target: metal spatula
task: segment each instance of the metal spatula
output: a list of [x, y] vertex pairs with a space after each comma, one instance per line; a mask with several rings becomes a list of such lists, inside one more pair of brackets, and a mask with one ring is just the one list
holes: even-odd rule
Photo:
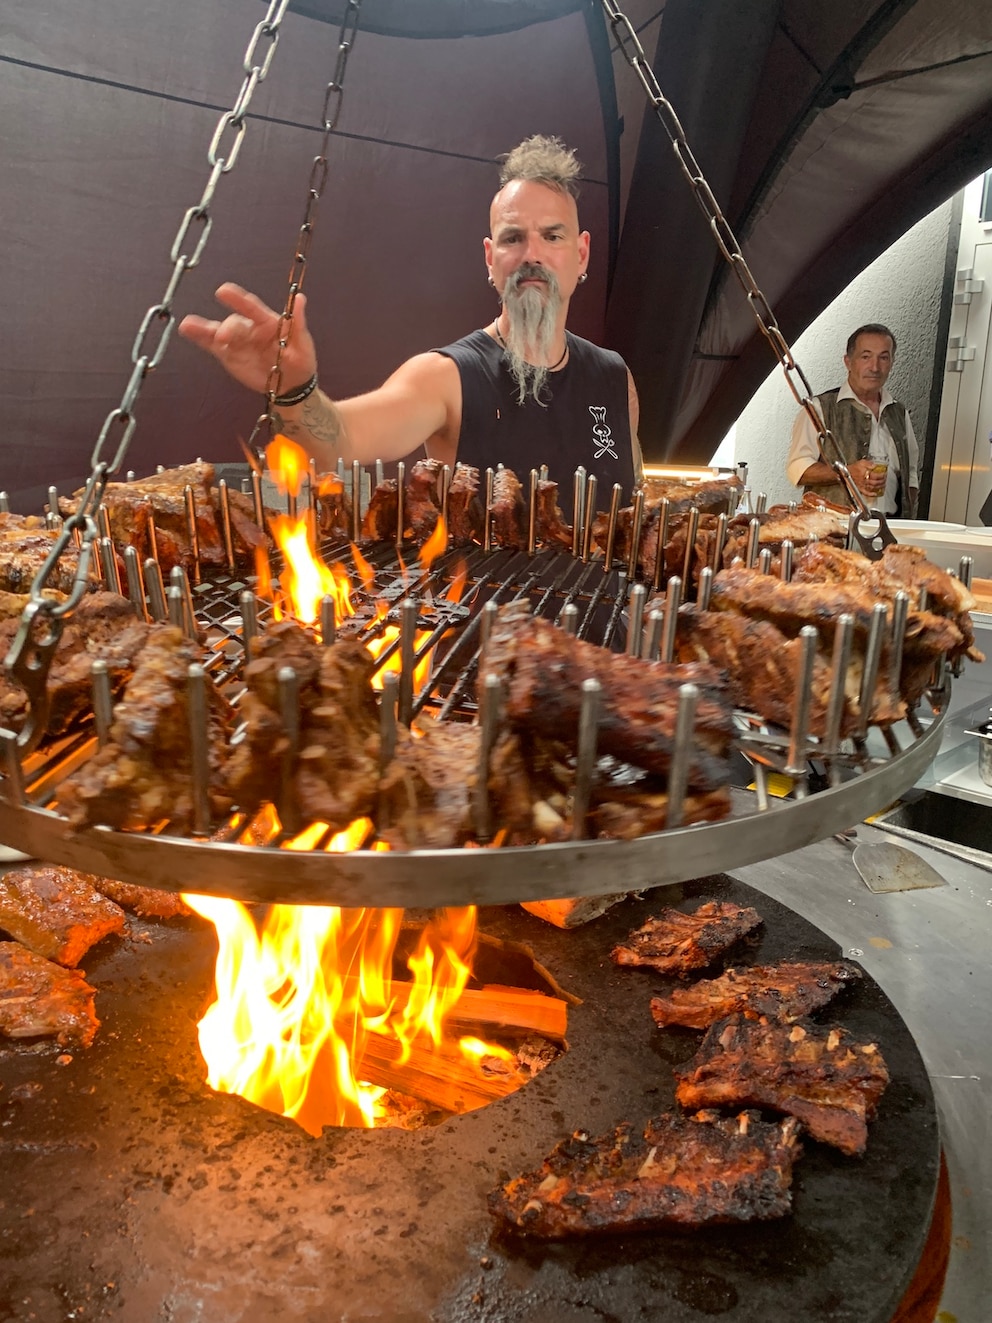
[[945, 885], [947, 880], [928, 862], [906, 847], [890, 843], [861, 843], [847, 834], [838, 834], [836, 838], [853, 850], [854, 865], [867, 886], [872, 892], [890, 892], [929, 888]]

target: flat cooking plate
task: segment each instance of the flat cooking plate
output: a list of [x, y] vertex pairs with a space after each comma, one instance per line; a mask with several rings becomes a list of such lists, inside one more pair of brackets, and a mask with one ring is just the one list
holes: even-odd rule
[[609, 947], [660, 906], [717, 897], [755, 906], [766, 920], [762, 936], [744, 959], [838, 958], [838, 946], [801, 917], [726, 876], [671, 886], [644, 900], [626, 902], [585, 928], [563, 933], [514, 908], [481, 911], [483, 931], [531, 945], [536, 958], [584, 1002], [570, 1011], [569, 1051], [525, 1089], [489, 1107], [420, 1132], [331, 1130], [315, 1141], [290, 1122], [205, 1087], [194, 1026], [212, 983], [214, 936], [201, 928], [147, 925], [152, 945], [131, 942], [87, 963], [102, 1024], [94, 1046], [60, 1067], [54, 1048], [0, 1050], [0, 1320], [124, 1320], [128, 1323], [367, 1323], [586, 1323], [663, 1319], [667, 1323], [889, 1323], [921, 1255], [936, 1189], [940, 1146], [933, 1098], [920, 1054], [899, 1015], [870, 977], [820, 1014], [880, 1043], [892, 1075], [862, 1161], [809, 1141], [795, 1172], [795, 1215], [769, 1224], [610, 1238], [550, 1246], [497, 1240], [484, 1204], [487, 1191], [512, 1174], [535, 1167], [555, 1142], [577, 1127], [599, 1134], [623, 1120], [642, 1121], [672, 1102], [672, 1067], [693, 1054], [699, 1033], [655, 1028], [647, 1006], [657, 977], [611, 965]]

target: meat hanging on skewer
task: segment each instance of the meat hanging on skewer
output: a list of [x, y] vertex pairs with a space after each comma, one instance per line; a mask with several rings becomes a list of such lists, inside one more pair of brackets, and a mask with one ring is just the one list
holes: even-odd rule
[[[219, 488], [214, 484], [215, 472], [212, 464], [199, 461], [133, 481], [107, 483], [101, 502], [108, 518], [112, 540], [119, 548], [134, 546], [142, 560], [155, 552], [164, 572], [178, 565], [190, 571], [196, 561], [187, 518], [186, 489], [190, 487], [195, 505], [195, 530], [200, 563], [208, 567], [225, 565], [227, 554], [224, 537]], [[253, 502], [241, 492], [229, 489], [227, 494], [234, 556], [241, 564], [252, 564], [257, 551], [270, 550], [268, 534], [255, 522]], [[83, 494], [81, 490], [58, 502], [61, 513], [73, 514]]]
[[480, 478], [479, 469], [457, 462], [448, 491], [448, 532], [453, 546], [467, 546], [475, 540], [481, 540], [485, 512], [484, 501], [479, 497]]
[[[0, 592], [14, 594], [27, 594], [51, 552], [59, 535], [57, 530], [49, 529], [41, 518], [34, 516], [23, 516], [0, 510]], [[53, 568], [46, 586], [51, 593], [67, 594], [72, 590], [79, 562], [79, 549], [70, 541]]]
[[674, 747], [675, 720], [680, 686], [692, 682], [700, 691], [687, 781], [691, 789], [715, 789], [729, 784], [728, 758], [733, 730], [732, 711], [718, 673], [707, 665], [663, 665], [611, 652], [575, 638], [516, 605], [500, 611], [480, 662], [479, 677], [494, 674], [503, 681], [506, 717], [512, 726], [574, 745], [577, 737], [583, 680], [595, 677], [602, 685], [598, 740], [598, 751], [662, 776], [668, 773]]
[[[238, 710], [241, 721], [224, 774], [228, 795], [241, 811], [252, 815], [262, 804], [288, 796], [308, 819], [323, 821], [335, 832], [374, 811], [378, 782], [380, 745], [378, 707], [370, 682], [375, 663], [368, 651], [356, 641], [340, 640], [329, 648], [318, 645], [293, 621], [283, 621], [253, 643], [253, 657], [243, 673], [248, 689]], [[295, 671], [299, 697], [299, 751], [287, 773], [284, 763], [290, 747], [280, 705], [279, 673], [285, 666]]]
[[581, 1130], [557, 1145], [537, 1171], [514, 1178], [489, 1194], [489, 1211], [503, 1226], [531, 1237], [552, 1240], [591, 1234], [614, 1233], [665, 1227], [760, 1221], [783, 1216], [790, 1211], [792, 1166], [801, 1153], [798, 1123], [790, 1118], [776, 1124], [763, 1121], [757, 1112], [744, 1112], [730, 1119], [702, 1111], [690, 1119], [670, 1112], [651, 1119], [640, 1131], [628, 1122], [596, 1140]]
[[[134, 661], [146, 642], [151, 626], [139, 617], [132, 603], [118, 594], [99, 591], [85, 595], [63, 623], [63, 629], [47, 679], [50, 706], [46, 733], [53, 735], [63, 734], [92, 712], [92, 663], [99, 660], [106, 664], [112, 692], [118, 695], [133, 673]], [[29, 702], [26, 692], [5, 670], [0, 670], [0, 726], [19, 731], [27, 717]], [[4, 655], [12, 642], [20, 622], [17, 618], [0, 621], [0, 655]]]
[[667, 907], [628, 935], [627, 939], [612, 949], [611, 956], [616, 964], [631, 966], [646, 966], [665, 974], [683, 974], [709, 965], [764, 922], [758, 912], [751, 907], [741, 907], [729, 902], [711, 900], [701, 904], [694, 911], [686, 912]]
[[491, 510], [492, 536], [496, 546], [516, 551], [526, 545], [526, 510], [520, 481], [512, 470], [500, 468], [494, 473]]
[[[200, 648], [186, 640], [179, 629], [163, 625], [151, 628], [121, 702], [115, 706], [108, 742], [60, 787], [59, 805], [74, 826], [101, 824], [126, 829], [143, 829], [168, 820], [176, 831], [188, 830], [193, 818], [193, 788], [188, 686], [188, 666], [201, 660]], [[230, 804], [220, 789], [230, 706], [208, 680], [210, 786], [216, 812], [226, 811]]]
[[858, 1041], [850, 1032], [837, 1026], [819, 1027], [806, 1020], [788, 1024], [758, 1022], [735, 1014], [711, 1025], [696, 1055], [677, 1073], [676, 1099], [684, 1108], [757, 1106], [788, 1114], [800, 1120], [813, 1138], [832, 1145], [849, 1155], [863, 1155], [867, 1139], [867, 1123], [874, 1114], [889, 1080], [887, 1067], [876, 1043]]
[[781, 962], [771, 966], [729, 968], [720, 976], [673, 988], [668, 994], [654, 996], [649, 1004], [652, 1016], [659, 1028], [674, 1024], [703, 1030], [716, 1021], [738, 1012], [752, 1018], [765, 1017], [780, 1021], [791, 1021], [807, 1015], [827, 1004], [842, 990], [863, 978], [860, 968], [846, 962]]

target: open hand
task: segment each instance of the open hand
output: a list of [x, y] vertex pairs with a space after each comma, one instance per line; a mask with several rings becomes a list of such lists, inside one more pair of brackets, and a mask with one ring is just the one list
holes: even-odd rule
[[[182, 336], [213, 355], [236, 381], [259, 393], [265, 392], [277, 354], [280, 316], [255, 295], [235, 283], [225, 282], [216, 291], [217, 300], [230, 310], [230, 314], [219, 322], [192, 314], [183, 318], [178, 328]], [[287, 393], [309, 380], [316, 370], [316, 354], [313, 340], [306, 326], [305, 313], [306, 297], [300, 293], [295, 300], [291, 335], [282, 356], [280, 393]]]

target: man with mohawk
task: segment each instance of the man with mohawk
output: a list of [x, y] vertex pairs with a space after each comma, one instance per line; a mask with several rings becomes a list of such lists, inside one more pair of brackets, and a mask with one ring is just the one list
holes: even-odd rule
[[[500, 298], [500, 312], [492, 323], [449, 345], [407, 359], [376, 391], [334, 402], [318, 386], [316, 349], [305, 323], [305, 295], [296, 298], [293, 336], [282, 357], [283, 392], [273, 403], [277, 429], [303, 446], [323, 471], [344, 463], [401, 460], [424, 447], [427, 455], [453, 467], [456, 461], [483, 469], [501, 464], [521, 475], [544, 463], [566, 498], [572, 473], [580, 465], [597, 478], [601, 492], [620, 482], [627, 497], [642, 474], [636, 389], [622, 358], [566, 331], [570, 297], [586, 278], [591, 236], [579, 228], [577, 198], [580, 167], [574, 153], [557, 139], [538, 135], [524, 141], [504, 158], [490, 212], [490, 235], [483, 240], [489, 280]], [[231, 313], [221, 321], [188, 315], [179, 327], [182, 335], [212, 354], [242, 384], [263, 393], [276, 355], [279, 315], [242, 287], [226, 282], [216, 296]]]

